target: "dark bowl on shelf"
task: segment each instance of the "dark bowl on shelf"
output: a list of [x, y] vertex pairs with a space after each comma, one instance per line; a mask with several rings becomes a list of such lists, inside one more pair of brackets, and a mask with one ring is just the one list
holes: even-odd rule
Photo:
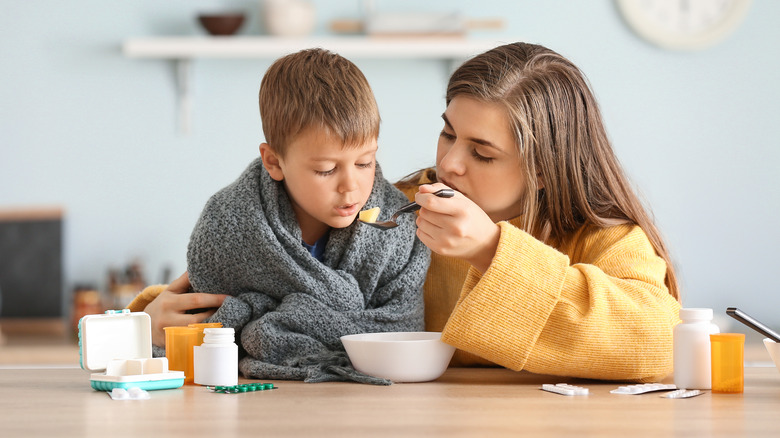
[[244, 13], [237, 12], [235, 13], [204, 13], [198, 15], [198, 20], [203, 28], [211, 35], [220, 36], [233, 35], [241, 26], [246, 18]]

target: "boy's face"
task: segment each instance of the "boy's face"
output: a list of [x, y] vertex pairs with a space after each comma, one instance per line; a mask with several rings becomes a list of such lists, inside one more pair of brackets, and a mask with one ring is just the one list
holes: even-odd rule
[[309, 128], [294, 138], [288, 146], [286, 154], [282, 159], [264, 144], [261, 148], [261, 154], [264, 146], [267, 150], [263, 156], [264, 164], [273, 178], [279, 181], [283, 180], [305, 240], [311, 245], [311, 237], [315, 240], [325, 233], [328, 227], [341, 228], [349, 226], [354, 220], [358, 212], [362, 210], [372, 190], [375, 173], [375, 159], [378, 145], [376, 139], [356, 147], [344, 148], [340, 140], [329, 135], [323, 129]]

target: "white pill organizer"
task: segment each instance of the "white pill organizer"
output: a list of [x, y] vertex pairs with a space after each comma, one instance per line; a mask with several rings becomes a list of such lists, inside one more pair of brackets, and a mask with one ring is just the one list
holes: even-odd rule
[[145, 390], [172, 389], [182, 387], [185, 377], [183, 371], [169, 371], [167, 358], [152, 358], [151, 319], [146, 312], [132, 312], [125, 310], [110, 310], [103, 314], [85, 315], [79, 322], [78, 328], [79, 332], [80, 364], [82, 369], [95, 372], [90, 376], [91, 388], [101, 391], [110, 391], [116, 388], [126, 389], [135, 387]]

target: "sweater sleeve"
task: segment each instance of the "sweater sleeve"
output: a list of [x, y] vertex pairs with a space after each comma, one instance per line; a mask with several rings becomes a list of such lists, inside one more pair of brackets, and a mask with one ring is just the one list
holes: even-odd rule
[[470, 269], [455, 308], [444, 330], [443, 341], [511, 369], [546, 374], [610, 380], [653, 381], [670, 374], [672, 367], [672, 326], [676, 324], [679, 304], [664, 285], [666, 263], [656, 254], [643, 231], [635, 226], [624, 225], [594, 231], [581, 238], [571, 253], [578, 259], [572, 262], [569, 255], [562, 253], [506, 222], [502, 222], [499, 246], [489, 269], [482, 275], [474, 268]]

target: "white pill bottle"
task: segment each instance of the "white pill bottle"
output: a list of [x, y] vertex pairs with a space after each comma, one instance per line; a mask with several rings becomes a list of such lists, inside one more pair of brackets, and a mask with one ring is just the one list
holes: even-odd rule
[[234, 328], [205, 328], [203, 342], [200, 346], [193, 347], [194, 383], [202, 385], [215, 386], [232, 386], [238, 384], [238, 348], [234, 341], [235, 337]]
[[713, 316], [713, 310], [708, 308], [681, 308], [678, 315], [682, 321], [673, 328], [673, 350], [674, 384], [681, 389], [711, 389], [711, 359], [710, 334], [716, 334], [720, 332], [719, 328], [712, 322]]

